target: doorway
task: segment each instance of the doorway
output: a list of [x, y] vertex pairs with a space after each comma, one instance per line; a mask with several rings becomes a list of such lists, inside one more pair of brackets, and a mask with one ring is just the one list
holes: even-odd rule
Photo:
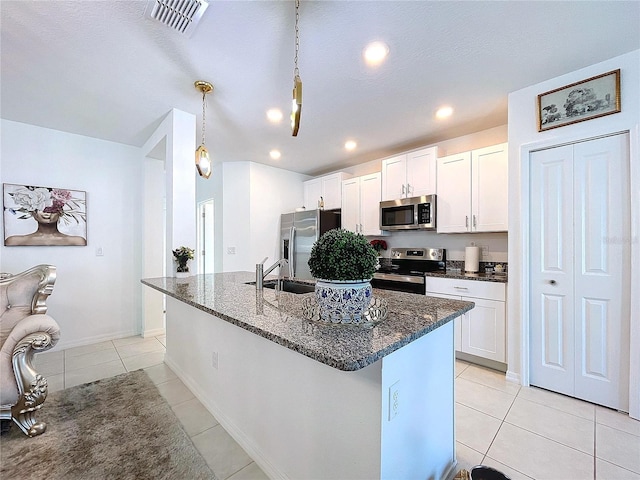
[[620, 410], [629, 412], [630, 318], [630, 179], [629, 134], [620, 134], [531, 152], [530, 159], [529, 298], [530, 384]]
[[205, 274], [214, 273], [214, 199], [210, 199], [198, 203], [197, 243], [197, 260], [199, 267], [199, 273]]

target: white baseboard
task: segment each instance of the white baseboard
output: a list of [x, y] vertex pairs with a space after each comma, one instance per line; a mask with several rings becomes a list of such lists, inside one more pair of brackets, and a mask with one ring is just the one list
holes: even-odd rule
[[506, 380], [514, 383], [521, 384], [521, 375], [512, 371], [508, 370], [506, 373]]
[[159, 328], [155, 329], [145, 330], [141, 333], [143, 338], [148, 338], [158, 336], [166, 335], [166, 329], [164, 328]]
[[52, 350], [55, 351], [89, 345], [112, 340], [140, 335], [140, 331], [129, 330], [131, 331], [126, 331], [88, 337], [71, 341], [65, 341], [64, 336], [64, 332], [62, 332], [61, 339]]

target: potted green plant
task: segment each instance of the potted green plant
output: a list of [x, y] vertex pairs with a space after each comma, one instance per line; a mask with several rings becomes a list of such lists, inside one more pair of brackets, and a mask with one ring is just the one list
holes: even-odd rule
[[189, 270], [188, 261], [194, 259], [194, 250], [188, 247], [182, 246], [172, 251], [174, 258], [177, 263], [176, 276], [181, 277], [188, 276]]
[[377, 262], [377, 253], [364, 236], [344, 229], [334, 229], [323, 234], [313, 245], [308, 263], [311, 273], [316, 280], [315, 292], [320, 311], [320, 315], [323, 320], [335, 323], [360, 323], [363, 314], [371, 301], [372, 291], [370, 281], [375, 271]]

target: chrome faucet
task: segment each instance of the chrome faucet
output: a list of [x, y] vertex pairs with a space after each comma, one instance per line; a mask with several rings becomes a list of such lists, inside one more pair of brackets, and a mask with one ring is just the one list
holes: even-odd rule
[[261, 263], [256, 264], [256, 290], [263, 290], [263, 284], [264, 278], [276, 268], [281, 267], [288, 265], [288, 260], [284, 258], [278, 260], [264, 271], [264, 263], [269, 257], [265, 257]]

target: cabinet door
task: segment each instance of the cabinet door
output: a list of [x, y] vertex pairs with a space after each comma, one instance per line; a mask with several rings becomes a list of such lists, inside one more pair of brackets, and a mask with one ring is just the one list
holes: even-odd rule
[[[462, 351], [462, 321], [466, 314], [461, 315], [461, 316], [454, 319], [454, 347], [456, 351]], [[427, 291], [425, 295], [439, 298], [443, 298], [450, 299], [459, 300], [462, 298], [460, 296], [431, 292]]]
[[462, 351], [471, 354], [500, 362], [506, 362], [506, 325], [505, 302], [467, 297], [461, 297], [462, 300], [475, 302], [475, 307], [462, 316]]
[[341, 223], [341, 227], [344, 229], [359, 233], [360, 215], [360, 177], [342, 181], [342, 200]]
[[408, 153], [406, 162], [407, 166], [406, 171], [408, 197], [436, 194], [436, 174], [437, 146]]
[[324, 209], [332, 209], [341, 208], [341, 192], [343, 176], [339, 173], [321, 177], [322, 187], [322, 194], [324, 201]]
[[389, 200], [394, 200], [406, 197], [406, 156], [405, 154], [387, 159], [382, 161], [382, 201]]
[[304, 194], [304, 205], [307, 210], [312, 210], [318, 208], [318, 203], [322, 194], [322, 184], [320, 178], [310, 180], [303, 182]]
[[360, 177], [360, 213], [361, 233], [364, 235], [380, 235], [380, 219], [381, 177], [381, 173], [376, 173]]
[[465, 152], [461, 154], [438, 158], [437, 163], [437, 233], [458, 233], [470, 231], [471, 193], [471, 152]]
[[473, 232], [488, 232], [507, 231], [508, 225], [508, 147], [505, 143], [498, 145], [477, 150], [472, 152], [472, 217], [471, 222]]

